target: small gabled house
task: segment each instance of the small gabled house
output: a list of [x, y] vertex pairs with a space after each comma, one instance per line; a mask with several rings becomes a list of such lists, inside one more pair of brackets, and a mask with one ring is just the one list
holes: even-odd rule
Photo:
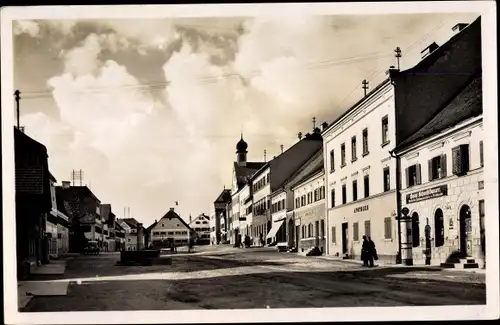
[[151, 225], [146, 228], [145, 235], [145, 244], [148, 248], [152, 246], [151, 232], [153, 228], [157, 225], [158, 221], [156, 219]]
[[124, 218], [117, 221], [122, 227], [125, 231], [125, 250], [139, 250], [145, 246], [145, 239], [143, 235], [146, 229], [134, 218]]
[[222, 241], [227, 241], [228, 223], [228, 211], [227, 209], [228, 205], [231, 201], [231, 189], [224, 189], [214, 202], [213, 209], [213, 216], [214, 218], [211, 223], [211, 237], [214, 243], [218, 244]]
[[157, 223], [151, 230], [151, 240], [153, 248], [162, 248], [171, 247], [171, 245], [180, 246], [188, 245], [190, 240], [196, 238], [196, 232], [174, 211], [174, 207], [170, 209]]
[[210, 221], [209, 217], [203, 214], [201, 214], [189, 223], [189, 225], [196, 233], [196, 238], [195, 240], [196, 244], [201, 245], [205, 245], [210, 244]]

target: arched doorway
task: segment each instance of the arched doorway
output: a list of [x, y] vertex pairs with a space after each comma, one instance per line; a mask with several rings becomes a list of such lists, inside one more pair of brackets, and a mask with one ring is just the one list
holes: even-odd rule
[[294, 247], [294, 221], [293, 219], [289, 219], [288, 224], [287, 231], [288, 229], [288, 247]]
[[435, 235], [434, 233], [435, 241], [435, 247], [440, 247], [444, 245], [444, 218], [443, 213], [441, 209], [437, 209], [434, 216], [434, 221]]
[[412, 241], [413, 247], [419, 247], [420, 243], [420, 233], [419, 216], [417, 212], [414, 212], [412, 215], [411, 219], [412, 225], [411, 230], [412, 228]]
[[470, 235], [472, 229], [471, 224], [471, 211], [469, 205], [465, 205], [461, 207], [459, 217], [459, 226], [460, 252], [463, 257], [467, 257], [472, 255], [471, 248], [468, 244], [468, 239]]

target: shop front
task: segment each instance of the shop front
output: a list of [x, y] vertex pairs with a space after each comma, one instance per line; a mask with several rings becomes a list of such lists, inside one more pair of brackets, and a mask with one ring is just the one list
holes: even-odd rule
[[461, 177], [456, 176], [436, 182], [430, 182], [420, 186], [402, 191], [402, 201], [403, 207], [407, 208], [408, 216], [407, 221], [402, 223], [402, 241], [410, 243], [409, 248], [414, 264], [427, 264], [438, 265], [444, 262], [453, 254], [458, 254], [463, 258], [472, 258], [481, 263], [483, 259], [481, 240], [484, 233], [484, 198], [483, 193], [484, 183], [481, 172], [476, 171]]
[[306, 254], [311, 248], [317, 247], [321, 252], [325, 252], [326, 249], [325, 244], [325, 237], [326, 237], [324, 224], [325, 218], [325, 204], [321, 201], [320, 203], [312, 205], [308, 207], [301, 208], [294, 211], [295, 219], [295, 224], [298, 253], [301, 254]]
[[360, 259], [363, 237], [365, 235], [371, 238], [375, 245], [379, 259], [387, 263], [395, 263], [398, 249], [398, 245], [396, 213], [396, 191], [392, 190], [360, 200], [329, 209], [328, 216], [328, 222], [329, 230], [331, 234], [328, 254], [351, 259]]

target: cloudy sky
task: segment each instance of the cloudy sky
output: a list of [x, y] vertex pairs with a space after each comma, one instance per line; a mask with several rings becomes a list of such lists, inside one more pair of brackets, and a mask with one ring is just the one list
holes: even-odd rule
[[409, 68], [420, 60], [420, 51], [435, 40], [440, 45], [452, 36], [451, 28], [458, 22], [472, 23], [478, 14], [427, 15], [343, 16], [298, 16], [235, 18], [200, 18], [129, 20], [28, 20], [14, 22], [14, 86], [21, 91], [21, 125], [26, 126], [26, 133], [47, 146], [49, 153], [49, 166], [58, 181], [70, 180], [71, 169], [83, 169], [84, 181], [104, 203], [111, 203], [115, 213], [122, 217], [124, 207], [130, 207], [132, 216], [147, 224], [161, 217], [177, 200], [182, 217], [210, 212], [212, 203], [225, 185], [230, 186], [236, 144], [242, 130], [249, 145], [249, 161], [262, 161], [264, 148], [269, 158], [280, 153], [280, 144], [287, 148], [297, 141], [297, 133], [311, 131], [313, 115], [320, 121], [332, 121], [362, 96], [361, 80], [368, 79], [372, 88], [385, 78], [385, 70], [396, 63], [392, 50], [398, 45], [403, 51], [401, 68]]

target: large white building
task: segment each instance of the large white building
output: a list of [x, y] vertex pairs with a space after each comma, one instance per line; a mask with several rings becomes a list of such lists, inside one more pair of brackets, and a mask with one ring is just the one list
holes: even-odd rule
[[402, 222], [402, 241], [409, 244], [403, 246], [403, 259], [416, 264], [426, 264], [426, 254], [430, 259], [427, 264], [441, 264], [453, 253], [458, 250], [463, 258], [483, 260], [481, 241], [484, 237], [484, 183], [483, 168], [484, 162], [482, 146], [483, 138], [481, 81], [479, 77], [465, 87], [459, 95], [421, 129], [399, 146], [395, 152], [401, 157], [401, 168], [404, 178], [401, 194], [402, 206], [408, 209], [408, 219]]
[[324, 133], [325, 176], [327, 200], [327, 218], [328, 240], [327, 251], [328, 255], [346, 256], [357, 259], [360, 255], [363, 235], [368, 235], [374, 241], [380, 258], [393, 260], [398, 251], [396, 219], [396, 163], [389, 153], [391, 143], [395, 144], [395, 111], [393, 87], [388, 79], [381, 84], [356, 105], [329, 127]]
[[270, 216], [270, 196], [271, 192], [270, 187], [270, 166], [267, 164], [259, 170], [252, 178], [251, 183], [252, 184], [253, 202], [252, 233], [256, 234], [257, 241], [256, 245], [265, 245], [268, 241], [268, 233], [272, 227]]

